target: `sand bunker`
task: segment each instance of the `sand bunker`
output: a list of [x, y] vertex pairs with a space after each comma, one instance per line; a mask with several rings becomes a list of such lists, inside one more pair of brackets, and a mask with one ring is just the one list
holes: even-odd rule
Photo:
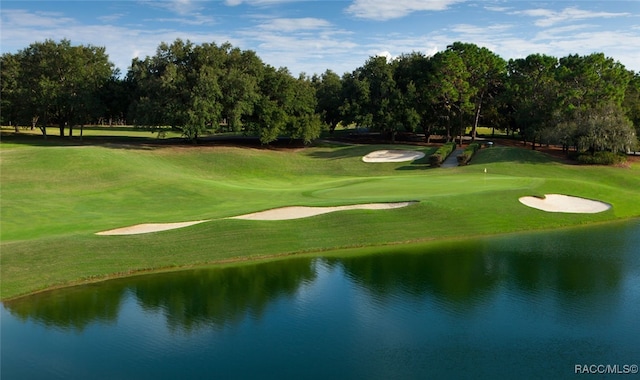
[[380, 151], [375, 151], [368, 154], [363, 157], [362, 160], [369, 163], [378, 162], [398, 162], [413, 161], [424, 157], [426, 155], [424, 153], [416, 151], [398, 150], [378, 150]]
[[172, 223], [155, 223], [141, 224], [99, 232], [95, 235], [125, 235], [142, 234], [146, 233], [163, 231], [186, 227], [197, 224], [209, 221], [210, 220], [198, 220], [200, 221], [195, 221]]
[[607, 203], [583, 198], [557, 194], [545, 194], [544, 198], [533, 197], [529, 196], [519, 198], [519, 201], [526, 206], [549, 212], [574, 213], [599, 213], [610, 209], [611, 205]]
[[[338, 211], [362, 209], [371, 210], [379, 210], [400, 208], [408, 206], [417, 202], [399, 202], [395, 203], [382, 203], [354, 205], [330, 207], [314, 207], [296, 206], [279, 208], [253, 213], [227, 218], [228, 219], [261, 220], [286, 220], [304, 218]], [[209, 221], [211, 220], [201, 220], [196, 221], [173, 223], [157, 223], [141, 224], [99, 232], [95, 235], [127, 235], [140, 234], [163, 231], [181, 228]]]
[[304, 218], [338, 211], [351, 210], [377, 210], [401, 208], [408, 206], [416, 202], [400, 202], [396, 203], [386, 203], [366, 204], [342, 206], [330, 207], [316, 207], [296, 206], [286, 207], [253, 213], [232, 217], [229, 219], [260, 220], [286, 220]]

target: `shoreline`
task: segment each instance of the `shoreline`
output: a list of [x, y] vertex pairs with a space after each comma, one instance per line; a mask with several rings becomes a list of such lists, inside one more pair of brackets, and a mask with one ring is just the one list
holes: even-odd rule
[[525, 229], [517, 231], [501, 232], [490, 234], [478, 234], [461, 237], [429, 238], [393, 242], [382, 244], [360, 245], [333, 247], [318, 250], [285, 252], [273, 254], [250, 256], [239, 256], [206, 262], [172, 266], [165, 266], [156, 268], [136, 269], [93, 277], [86, 279], [74, 280], [33, 291], [5, 298], [0, 299], [3, 305], [16, 300], [49, 292], [79, 286], [97, 284], [108, 281], [140, 276], [176, 272], [193, 269], [202, 269], [218, 267], [229, 265], [250, 264], [273, 260], [278, 260], [295, 256], [312, 256], [321, 257], [326, 253], [372, 248], [384, 248], [405, 245], [418, 245], [442, 242], [451, 242], [485, 238], [490, 238], [517, 234], [538, 233], [543, 233], [551, 231], [577, 229], [617, 223], [631, 223], [635, 220], [640, 222], [640, 215], [630, 217], [602, 221], [597, 221], [574, 225], [535, 229]]

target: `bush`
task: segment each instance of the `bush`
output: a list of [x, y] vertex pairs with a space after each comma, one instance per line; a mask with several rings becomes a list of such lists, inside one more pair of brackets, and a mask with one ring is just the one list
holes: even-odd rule
[[429, 157], [429, 162], [432, 167], [439, 167], [450, 154], [455, 150], [456, 145], [453, 141], [448, 143], [446, 143], [436, 150], [436, 152]]
[[468, 147], [464, 149], [463, 153], [457, 156], [458, 163], [460, 166], [465, 165], [470, 161], [472, 157], [480, 148], [480, 144], [478, 143], [473, 143], [468, 146]]
[[593, 165], [611, 165], [618, 164], [622, 163], [626, 161], [625, 155], [611, 152], [607, 151], [601, 151], [594, 154], [586, 153], [580, 154], [577, 159], [580, 164]]

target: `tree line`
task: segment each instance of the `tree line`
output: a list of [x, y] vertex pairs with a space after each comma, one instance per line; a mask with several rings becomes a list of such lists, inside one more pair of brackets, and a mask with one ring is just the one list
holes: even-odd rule
[[394, 141], [399, 133], [422, 134], [428, 143], [435, 134], [453, 142], [469, 129], [472, 141], [479, 126], [486, 126], [520, 135], [525, 142], [560, 144], [563, 148], [593, 153], [601, 151], [620, 152], [636, 148], [640, 131], [640, 76], [604, 54], [570, 55], [560, 58], [534, 53], [524, 58], [505, 60], [488, 49], [471, 43], [456, 42], [431, 57], [415, 52], [390, 60], [384, 57], [371, 57], [360, 67], [341, 76], [329, 70], [321, 74], [292, 76], [287, 68], [276, 68], [264, 63], [252, 50], [242, 50], [227, 43], [220, 45], [213, 43], [196, 44], [178, 39], [171, 44], [160, 43], [154, 56], [134, 59], [124, 78], [114, 67], [103, 47], [72, 45], [69, 40], [37, 42], [18, 52], [2, 54], [0, 64], [2, 123], [40, 128], [46, 137], [46, 126], [58, 125], [61, 136], [72, 135], [76, 126], [116, 121], [150, 129], [172, 127], [192, 141], [212, 133], [231, 131], [256, 136], [265, 144], [284, 136], [311, 142], [325, 129], [333, 132], [339, 124], [365, 127]]

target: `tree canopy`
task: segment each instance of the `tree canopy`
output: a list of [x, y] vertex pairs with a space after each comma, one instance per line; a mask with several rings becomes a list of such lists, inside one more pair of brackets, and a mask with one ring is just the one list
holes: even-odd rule
[[399, 132], [421, 133], [428, 143], [432, 135], [442, 135], [448, 142], [470, 130], [473, 140], [480, 125], [516, 132], [535, 149], [536, 143], [554, 143], [588, 152], [603, 151], [617, 152], [635, 148], [640, 130], [640, 76], [602, 53], [556, 57], [534, 53], [526, 57], [506, 61], [488, 49], [471, 43], [456, 42], [432, 56], [414, 52], [390, 60], [384, 57], [371, 57], [360, 67], [341, 76], [329, 70], [319, 75], [293, 77], [286, 67], [276, 68], [266, 64], [252, 50], [242, 50], [229, 44], [195, 43], [178, 39], [170, 43], [160, 43], [154, 56], [133, 59], [126, 76], [121, 78], [110, 62], [104, 48], [71, 44], [69, 40], [37, 42], [14, 54], [2, 54], [0, 79], [2, 123], [37, 126], [46, 134], [46, 126], [58, 126], [62, 137], [67, 127], [71, 136], [75, 125], [117, 120], [145, 128], [171, 127], [192, 141], [212, 133], [233, 132], [256, 136], [265, 144], [284, 136], [309, 142], [318, 137], [323, 129], [334, 130], [338, 124], [360, 126], [394, 141]]

